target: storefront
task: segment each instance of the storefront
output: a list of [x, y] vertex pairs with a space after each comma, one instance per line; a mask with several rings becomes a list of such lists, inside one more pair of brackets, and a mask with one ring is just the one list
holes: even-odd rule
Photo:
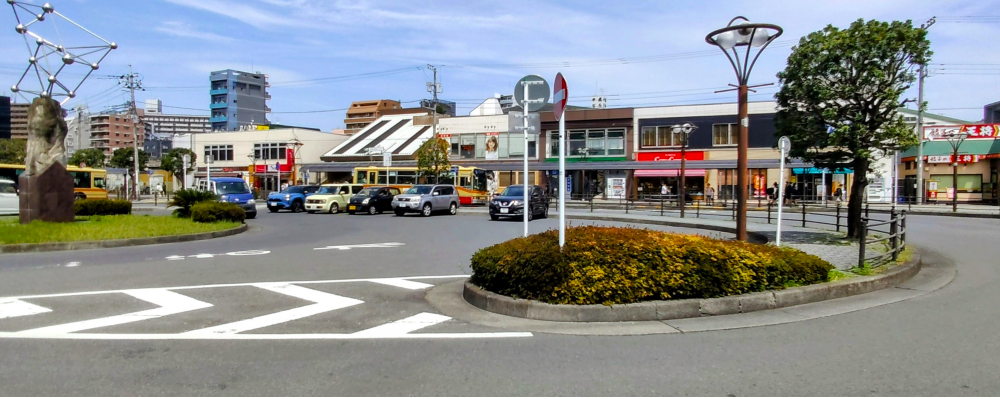
[[[632, 132], [633, 111], [630, 107], [619, 109], [601, 109], [566, 111], [566, 135], [567, 191], [572, 199], [587, 200], [591, 198], [604, 199], [625, 198], [628, 175], [631, 170], [611, 165], [629, 161], [631, 153], [630, 148]], [[558, 123], [551, 112], [541, 113], [542, 129], [545, 133], [541, 140], [545, 148], [545, 169], [558, 169], [560, 153]], [[553, 170], [548, 176], [549, 195], [558, 195], [558, 182], [557, 171]]]
[[[957, 183], [953, 177], [955, 160], [953, 147], [946, 141], [932, 141], [924, 143], [924, 181], [922, 185], [925, 192], [925, 199], [929, 202], [951, 200], [956, 194], [958, 200], [967, 202], [994, 201], [997, 197], [998, 168], [1000, 168], [1000, 140], [986, 139], [971, 139], [963, 141], [958, 150]], [[902, 153], [900, 166], [901, 186], [906, 188], [905, 195], [910, 198], [916, 197], [917, 171], [916, 147]]]
[[[654, 196], [662, 194], [664, 185], [668, 195], [678, 195], [680, 188], [681, 172], [679, 165], [682, 153], [678, 151], [638, 152], [635, 159], [642, 164], [647, 162], [651, 165], [649, 169], [637, 169], [634, 174], [638, 185], [637, 190], [641, 197]], [[697, 165], [696, 161], [703, 161], [705, 157], [705, 151], [686, 151], [684, 155], [686, 166], [684, 170], [684, 180], [685, 192], [695, 200], [702, 200], [704, 196], [704, 190], [706, 186], [708, 170], [696, 167], [692, 168], [691, 165]], [[669, 163], [673, 167], [668, 169], [653, 168], [653, 164], [659, 167], [663, 163]]]
[[795, 190], [800, 199], [809, 200], [818, 200], [835, 198], [838, 189], [841, 190], [841, 199], [846, 201], [849, 195], [850, 189], [850, 183], [853, 178], [853, 170], [849, 168], [843, 168], [829, 169], [810, 167], [812, 168], [793, 168], [790, 182]]

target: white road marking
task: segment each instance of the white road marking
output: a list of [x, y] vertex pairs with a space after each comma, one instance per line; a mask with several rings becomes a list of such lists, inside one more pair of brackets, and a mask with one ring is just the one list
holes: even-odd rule
[[181, 260], [185, 259], [185, 256], [173, 255], [174, 256], [169, 256], [165, 258], [165, 259], [173, 261], [176, 260]]
[[50, 312], [53, 310], [32, 304], [16, 299], [0, 299], [0, 319], [32, 315], [42, 313]]
[[207, 254], [200, 254], [188, 256], [188, 258], [196, 258], [200, 259], [205, 258], [212, 258], [216, 256], [213, 254], [209, 254], [205, 253]]
[[65, 267], [76, 267], [80, 265], [80, 262], [70, 262], [66, 264]]
[[425, 312], [400, 320], [361, 331], [351, 334], [354, 336], [370, 338], [392, 338], [401, 337], [413, 331], [440, 323], [451, 319], [451, 317]]
[[235, 256], [247, 256], [264, 255], [272, 252], [268, 250], [248, 250], [244, 251], [229, 252], [224, 255]]
[[403, 243], [391, 242], [389, 243], [361, 244], [349, 245], [338, 245], [316, 248], [313, 250], [326, 250], [330, 249], [343, 250], [348, 250], [358, 248], [389, 248], [402, 246], [406, 245]]
[[37, 334], [29, 337], [15, 333], [0, 332], [0, 339], [21, 338], [46, 339], [55, 339], [112, 340], [346, 340], [369, 339], [476, 339], [499, 338], [519, 338], [532, 337], [533, 333], [527, 332], [466, 333], [439, 333], [411, 334], [389, 337], [369, 337], [352, 334], [216, 334], [204, 334], [200, 335], [188, 334], [101, 334], [85, 333], [63, 334]]
[[156, 318], [160, 317], [213, 306], [214, 305], [163, 289], [141, 289], [121, 291], [138, 299], [152, 303], [159, 306], [158, 308], [121, 315], [64, 324], [22, 331], [18, 333], [27, 335], [66, 334], [74, 332]]
[[256, 287], [314, 302], [314, 304], [217, 326], [186, 332], [182, 334], [200, 335], [211, 334], [234, 334], [279, 324], [325, 312], [361, 304], [363, 301], [287, 284], [254, 284]]
[[410, 281], [403, 279], [371, 279], [370, 282], [388, 285], [406, 289], [416, 290], [429, 288], [434, 286], [429, 284], [417, 282]]
[[246, 250], [242, 251], [236, 251], [223, 254], [211, 254], [205, 253], [187, 256], [175, 255], [165, 257], [166, 260], [181, 260], [193, 258], [198, 259], [203, 259], [212, 258], [225, 255], [232, 256], [247, 256], [264, 255], [272, 252], [268, 250]]

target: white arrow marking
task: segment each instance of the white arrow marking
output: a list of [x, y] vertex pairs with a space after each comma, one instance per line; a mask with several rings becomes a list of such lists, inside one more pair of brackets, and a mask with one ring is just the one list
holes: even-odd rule
[[185, 335], [223, 334], [233, 334], [279, 324], [314, 315], [363, 303], [362, 301], [288, 284], [263, 283], [252, 285], [260, 288], [295, 297], [317, 303], [301, 307], [208, 328], [190, 331], [183, 333]]
[[205, 258], [212, 258], [216, 255], [212, 254], [196, 254], [198, 255], [193, 255], [188, 257], [195, 258], [200, 258], [198, 259]]
[[24, 316], [42, 313], [51, 312], [51, 309], [46, 308], [32, 304], [16, 299], [0, 299], [0, 319]]
[[243, 251], [229, 252], [225, 255], [236, 256], [249, 256], [269, 254], [272, 251], [264, 250], [247, 250]]
[[80, 265], [80, 262], [70, 262], [66, 264], [65, 267], [76, 267]]
[[396, 338], [404, 336], [413, 331], [431, 326], [451, 319], [451, 317], [425, 312], [400, 320], [361, 331], [351, 334], [351, 336], [369, 338]]
[[173, 261], [176, 260], [181, 260], [185, 259], [185, 256], [184, 256], [172, 255], [174, 256], [169, 256], [165, 258], [165, 259]]
[[416, 290], [429, 288], [434, 286], [433, 285], [396, 278], [387, 278], [385, 279], [373, 279], [369, 280], [370, 282], [388, 285], [406, 289]]
[[323, 250], [332, 249], [343, 250], [347, 250], [355, 248], [388, 248], [402, 246], [406, 244], [395, 242], [388, 243], [364, 244], [348, 245], [344, 245], [330, 246], [318, 248], [314, 248], [314, 250]]
[[158, 308], [121, 315], [82, 321], [23, 331], [18, 334], [63, 334], [145, 320], [210, 307], [214, 305], [163, 289], [140, 289], [138, 290], [128, 290], [122, 292], [138, 299], [158, 305]]

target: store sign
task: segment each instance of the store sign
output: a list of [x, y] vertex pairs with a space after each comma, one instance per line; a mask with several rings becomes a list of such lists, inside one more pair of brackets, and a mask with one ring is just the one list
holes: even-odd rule
[[993, 139], [1000, 138], [1000, 124], [973, 124], [969, 125], [933, 126], [924, 127], [924, 139], [931, 141], [939, 141], [946, 140], [951, 136], [959, 134], [967, 134], [966, 139]]
[[[681, 152], [677, 151], [678, 152], [643, 152], [637, 153], [637, 161], [642, 162], [681, 161]], [[685, 155], [684, 159], [688, 161], [701, 161], [705, 159], [703, 151], [687, 151]]]
[[[953, 155], [941, 155], [939, 156], [927, 156], [927, 163], [953, 163]], [[980, 155], [959, 155], [959, 163], [973, 163], [978, 162], [982, 159]]]
[[280, 171], [285, 172], [291, 172], [291, 165], [287, 164], [275, 164], [259, 165], [255, 165], [255, 173], [274, 173], [279, 170], [275, 167], [276, 165], [280, 166]]

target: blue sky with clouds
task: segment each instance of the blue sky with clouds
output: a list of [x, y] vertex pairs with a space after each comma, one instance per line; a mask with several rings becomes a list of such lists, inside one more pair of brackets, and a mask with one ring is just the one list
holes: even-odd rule
[[[982, 119], [982, 105], [1000, 100], [1000, 54], [990, 52], [988, 43], [1000, 35], [1000, 18], [974, 20], [941, 17], [996, 16], [998, 1], [887, 0], [872, 1], [717, 1], [705, 2], [657, 1], [438, 1], [422, 2], [391, 0], [51, 0], [58, 11], [119, 45], [69, 105], [88, 103], [93, 111], [126, 101], [126, 93], [115, 88], [116, 80], [101, 77], [127, 73], [129, 64], [143, 76], [147, 91], [137, 93], [137, 99], [160, 98], [170, 113], [208, 114], [208, 72], [227, 68], [259, 71], [271, 75], [271, 121], [327, 129], [343, 127], [343, 111], [352, 101], [385, 98], [411, 102], [428, 97], [425, 84], [432, 76], [425, 64], [437, 65], [444, 92], [440, 98], [456, 101], [462, 114], [495, 93], [509, 94], [520, 75], [538, 74], [551, 80], [560, 70], [568, 80], [571, 104], [589, 106], [593, 94], [607, 95], [609, 107], [724, 102], [734, 101], [735, 93], [712, 93], [734, 81], [733, 70], [721, 52], [705, 43], [704, 36], [737, 15], [782, 26], [786, 32], [761, 56], [752, 76], [752, 83], [774, 82], [796, 40], [829, 24], [844, 27], [856, 19], [913, 20], [917, 25], [935, 15], [941, 19], [929, 31], [934, 55], [925, 94], [933, 112], [972, 120]], [[23, 40], [14, 31], [15, 20], [8, 9], [0, 18], [10, 29], [0, 29], [0, 87], [7, 88], [18, 80], [28, 57]], [[762, 88], [751, 100], [770, 100], [777, 88]], [[69, 26], [58, 26], [60, 38], [69, 41], [75, 37]]]

